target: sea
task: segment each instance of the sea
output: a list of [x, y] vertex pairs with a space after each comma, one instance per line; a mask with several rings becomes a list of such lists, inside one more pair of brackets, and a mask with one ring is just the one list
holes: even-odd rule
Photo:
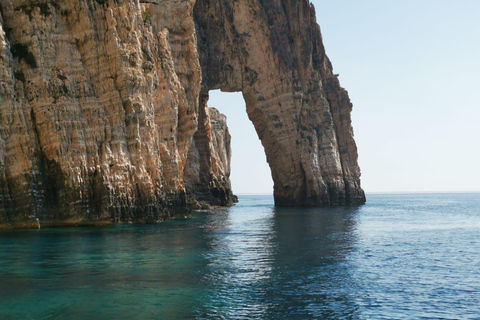
[[240, 196], [238, 204], [230, 208], [196, 212], [186, 219], [146, 225], [123, 225], [99, 228], [75, 228], [0, 232], [0, 319], [283, 319], [480, 319], [480, 194], [467, 194], [368, 194], [366, 205], [323, 208], [275, 208], [272, 196]]

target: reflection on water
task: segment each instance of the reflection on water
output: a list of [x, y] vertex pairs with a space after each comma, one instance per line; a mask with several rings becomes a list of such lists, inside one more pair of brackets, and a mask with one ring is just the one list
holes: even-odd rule
[[[203, 281], [208, 290], [202, 299], [206, 302], [198, 312], [197, 317], [209, 319], [223, 317], [230, 319], [260, 318], [266, 311], [265, 297], [268, 293], [265, 289], [270, 279], [272, 271], [272, 261], [274, 253], [274, 245], [271, 239], [274, 235], [273, 228], [273, 213], [270, 207], [254, 214], [234, 214], [234, 209], [225, 210], [221, 224], [206, 237], [210, 248], [205, 254], [207, 260], [209, 261]], [[210, 219], [219, 220], [213, 215]]]
[[296, 209], [276, 209], [275, 232], [278, 245], [275, 255], [275, 272], [273, 285], [275, 289], [275, 298], [281, 302], [271, 312], [274, 319], [286, 314], [292, 319], [323, 318], [340, 319], [346, 314], [352, 317], [357, 314], [357, 308], [351, 296], [355, 294], [356, 285], [352, 275], [354, 267], [346, 258], [354, 249], [356, 239], [355, 232], [357, 207], [338, 207], [334, 208]]
[[220, 219], [216, 216], [211, 216], [209, 225], [215, 226], [208, 238], [211, 248], [206, 254], [209, 262], [204, 281], [209, 290], [204, 298], [207, 302], [196, 315], [200, 318], [255, 319], [277, 319], [281, 318], [296, 319], [327, 317], [338, 319], [346, 312], [352, 316], [356, 313], [355, 303], [349, 296], [355, 285], [350, 273], [353, 266], [344, 258], [353, 250], [356, 207], [319, 208], [313, 209], [275, 208], [271, 205], [258, 208], [256, 202], [247, 202], [223, 211]]
[[121, 226], [105, 228], [59, 229], [5, 232], [0, 233], [0, 319], [86, 319], [421, 319], [477, 319], [480, 312], [480, 196], [476, 195], [384, 195], [370, 197], [369, 203], [363, 206], [307, 209], [275, 208], [271, 197], [241, 197], [239, 204], [229, 209], [195, 213], [192, 218], [152, 225]]

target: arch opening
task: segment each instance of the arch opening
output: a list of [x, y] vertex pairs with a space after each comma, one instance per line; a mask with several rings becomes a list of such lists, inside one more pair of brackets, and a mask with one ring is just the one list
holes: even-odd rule
[[238, 195], [254, 194], [269, 195], [273, 195], [273, 182], [269, 165], [266, 160], [265, 151], [252, 123], [248, 117], [246, 110], [246, 106], [241, 92], [237, 92], [229, 93], [218, 90], [210, 90], [209, 95], [208, 106], [218, 110], [227, 117], [227, 123], [231, 138], [231, 171], [230, 176], [233, 192]]

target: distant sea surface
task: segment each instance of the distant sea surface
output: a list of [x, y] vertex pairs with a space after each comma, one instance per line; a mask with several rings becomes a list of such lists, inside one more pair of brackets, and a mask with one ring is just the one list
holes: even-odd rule
[[191, 218], [150, 225], [136, 225], [101, 228], [52, 229], [0, 232], [0, 319], [322, 319], [480, 319], [480, 194], [370, 194], [366, 206], [301, 209], [274, 208], [272, 196], [240, 196], [240, 202], [232, 208], [194, 213]]

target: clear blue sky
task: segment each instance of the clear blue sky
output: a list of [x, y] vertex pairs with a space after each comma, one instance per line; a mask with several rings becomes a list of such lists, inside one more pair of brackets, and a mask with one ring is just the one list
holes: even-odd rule
[[[480, 191], [480, 33], [480, 0], [404, 0], [400, 1], [370, 0], [313, 0], [321, 28], [327, 53], [333, 64], [335, 73], [339, 73], [342, 86], [348, 90], [354, 106], [353, 124], [359, 151], [363, 188], [368, 192], [449, 191]], [[218, 108], [227, 115], [232, 137], [233, 158], [231, 179], [235, 193], [272, 193], [272, 182], [262, 147], [246, 114], [241, 94], [211, 92], [210, 105]]]

